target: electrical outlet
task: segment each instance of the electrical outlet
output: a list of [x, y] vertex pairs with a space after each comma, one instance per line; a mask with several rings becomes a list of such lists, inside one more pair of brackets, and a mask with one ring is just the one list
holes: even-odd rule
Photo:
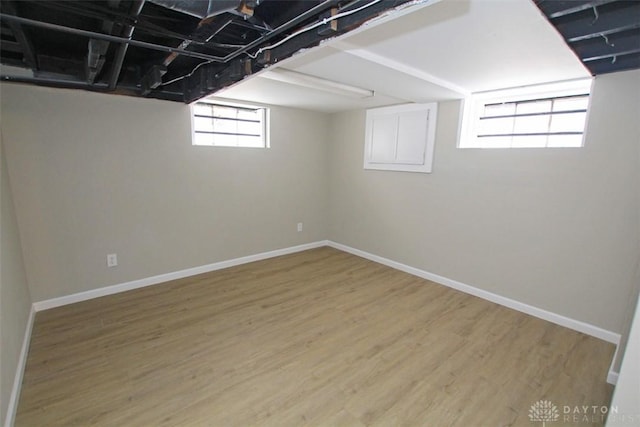
[[297, 231], [299, 232], [303, 231], [303, 224], [304, 223], [300, 222], [298, 223], [297, 224]]
[[114, 267], [118, 265], [117, 254], [108, 254], [107, 257], [107, 266], [110, 267]]

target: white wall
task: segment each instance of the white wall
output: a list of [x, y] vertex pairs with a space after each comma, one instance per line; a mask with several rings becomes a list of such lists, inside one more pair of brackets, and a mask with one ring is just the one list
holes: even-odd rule
[[[326, 211], [328, 192], [326, 147], [328, 115], [274, 107], [271, 112], [271, 149], [243, 149], [191, 146], [189, 107], [176, 103], [75, 91], [5, 84], [2, 88], [2, 113], [7, 161], [24, 250], [26, 269], [34, 302], [252, 254], [319, 240], [326, 238]], [[106, 268], [107, 253], [118, 253], [119, 267]], [[296, 222], [304, 222], [304, 232], [297, 233]]]
[[[440, 103], [434, 169], [430, 175], [363, 170], [364, 111], [328, 115], [275, 107], [272, 112], [272, 148], [265, 151], [190, 146], [188, 108], [174, 103], [16, 85], [2, 85], [2, 110], [7, 160], [32, 296], [37, 301], [264, 251], [327, 238], [615, 332], [624, 331], [624, 306], [633, 291], [632, 282], [640, 251], [639, 173], [640, 71], [600, 76], [595, 85], [586, 146], [582, 149], [462, 150], [456, 148], [460, 103]], [[113, 269], [106, 268], [105, 255], [118, 252], [120, 265]], [[305, 222], [305, 232], [296, 233], [295, 223]]]
[[31, 307], [31, 300], [26, 279], [21, 246], [5, 160], [2, 134], [0, 131], [0, 344], [0, 424], [4, 423], [7, 416], [8, 406], [27, 325]]
[[624, 356], [621, 367], [619, 377], [610, 406], [610, 408], [616, 408], [616, 412], [610, 412], [607, 419], [606, 427], [623, 427], [636, 425], [640, 425], [640, 363], [637, 362], [640, 360], [640, 306], [636, 300], [634, 305], [636, 306], [635, 311]]
[[627, 298], [632, 294], [632, 282], [640, 251], [639, 227], [638, 158], [640, 135], [640, 71], [601, 76], [595, 81], [585, 148], [578, 149], [463, 150], [456, 148], [460, 102], [446, 102], [439, 105], [433, 174], [424, 174], [363, 170], [364, 111], [333, 114], [330, 150], [330, 217], [329, 238], [335, 241], [618, 333], [622, 332]]

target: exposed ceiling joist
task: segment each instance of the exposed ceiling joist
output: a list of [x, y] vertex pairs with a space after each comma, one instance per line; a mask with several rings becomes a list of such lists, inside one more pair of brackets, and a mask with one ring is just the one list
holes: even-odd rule
[[[34, 47], [30, 39], [25, 32], [21, 24], [14, 22], [9, 22], [7, 23], [11, 30], [13, 35], [20, 46], [24, 59], [25, 64], [30, 68], [36, 70], [38, 66]], [[2, 9], [6, 12], [13, 14], [16, 14], [16, 8], [13, 1], [5, 0], [2, 5]]]
[[538, 7], [545, 15], [549, 21], [558, 31], [580, 59], [593, 75], [637, 68], [640, 61], [640, 2], [635, 0], [590, 0], [568, 1], [535, 0]]
[[599, 38], [594, 38], [573, 44], [574, 50], [584, 62], [615, 56], [621, 56], [625, 54], [640, 51], [640, 30], [636, 31], [628, 31], [609, 36], [604, 35]]
[[[640, 15], [640, 2], [635, 2], [627, 4], [623, 7], [607, 10], [601, 9], [597, 6], [587, 9], [588, 13], [583, 13], [575, 19], [568, 20], [565, 22], [558, 22], [556, 27], [569, 43], [575, 42], [586, 39], [612, 34], [631, 29], [636, 28], [640, 25], [639, 19]], [[620, 4], [611, 2], [606, 4], [612, 6]]]
[[38, 21], [0, 13], [0, 19], [10, 22], [17, 23], [23, 25], [38, 27], [59, 32], [66, 33], [118, 43], [127, 44], [147, 49], [174, 53], [215, 62], [224, 62], [224, 58], [214, 56], [193, 51], [152, 43], [120, 37], [93, 31], [89, 31], [77, 28], [69, 27], [46, 22]]
[[[8, 35], [2, 37], [2, 63], [16, 65], [17, 59], [8, 53], [20, 49], [26, 65], [34, 72], [33, 83], [79, 87], [174, 100], [179, 92], [183, 102], [190, 102], [236, 82], [292, 55], [300, 50], [316, 46], [325, 39], [351, 31], [371, 19], [405, 5], [426, 2], [430, 0], [133, 0], [95, 0], [90, 2], [75, 0], [22, 0], [19, 8], [4, 7], [10, 0], [3, 0], [3, 9], [0, 16], [5, 34], [9, 28], [16, 39]], [[28, 77], [6, 75], [2, 79], [8, 81], [26, 81]]]
[[97, 76], [101, 71], [105, 62], [105, 56], [110, 43], [103, 40], [90, 39], [88, 43], [88, 50], [85, 65], [85, 71], [87, 83], [93, 84]]
[[7, 51], [22, 53], [23, 51], [22, 46], [17, 42], [4, 40], [0, 40], [0, 50]]
[[620, 70], [628, 70], [640, 68], [640, 55], [635, 54], [633, 55], [626, 55], [619, 57], [615, 57], [611, 59], [607, 58], [600, 60], [592, 61], [588, 62], [590, 69], [595, 75], [609, 73], [613, 67]]
[[[110, 90], [116, 89], [115, 88], [121, 72], [123, 63], [130, 43], [121, 43], [118, 48], [112, 63], [108, 79], [108, 86]], [[143, 8], [145, 0], [136, 0], [132, 3], [129, 15], [136, 20]], [[133, 34], [135, 29], [135, 25], [129, 24], [125, 24], [122, 36], [130, 41], [132, 40]]]
[[549, 18], [553, 19], [572, 14], [586, 10], [618, 0], [556, 0], [551, 2], [544, 2], [542, 7]]

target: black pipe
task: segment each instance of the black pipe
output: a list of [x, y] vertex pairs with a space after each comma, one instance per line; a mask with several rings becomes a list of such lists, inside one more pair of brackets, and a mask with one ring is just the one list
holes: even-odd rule
[[3, 81], [15, 83], [22, 83], [45, 84], [57, 86], [61, 87], [74, 88], [101, 89], [106, 89], [107, 87], [106, 83], [97, 83], [91, 84], [85, 81], [79, 80], [69, 80], [57, 78], [48, 78], [25, 76], [20, 76], [0, 75], [0, 81]]
[[[120, 46], [115, 56], [109, 78], [109, 89], [111, 90], [115, 89], [117, 82], [119, 78], [124, 60], [128, 49], [129, 43], [122, 43]], [[135, 19], [141, 12], [145, 2], [145, 0], [137, 0], [133, 5], [131, 11], [131, 17]], [[135, 26], [131, 25], [127, 25], [124, 35], [131, 42]]]
[[[102, 82], [90, 84], [82, 80], [69, 80], [58, 78], [49, 78], [30, 76], [22, 76], [0, 75], [0, 82], [15, 83], [21, 83], [43, 85], [53, 87], [73, 89], [85, 89], [100, 93], [113, 93], [108, 90], [107, 83]], [[183, 94], [179, 92], [163, 90], [158, 98], [176, 102], [182, 102], [183, 98]], [[134, 96], [138, 96], [139, 92], [139, 88], [134, 86], [119, 86], [118, 88], [122, 94]]]
[[62, 32], [119, 43], [127, 43], [134, 46], [159, 51], [176, 53], [182, 55], [219, 63], [225, 63], [224, 58], [205, 54], [193, 51], [189, 51], [177, 48], [140, 41], [101, 33], [63, 26], [51, 23], [34, 20], [6, 14], [0, 13], [0, 20], [4, 20], [16, 22], [25, 25], [29, 25]]

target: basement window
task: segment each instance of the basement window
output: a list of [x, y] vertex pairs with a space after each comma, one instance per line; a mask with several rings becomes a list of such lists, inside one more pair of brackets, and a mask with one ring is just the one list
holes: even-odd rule
[[196, 102], [192, 107], [192, 145], [207, 146], [242, 147], [263, 148], [268, 147], [267, 126], [268, 109], [261, 107], [204, 102]]
[[582, 147], [588, 111], [591, 83], [591, 79], [487, 92], [475, 94], [465, 100], [461, 135], [459, 148], [553, 148], [557, 147], [574, 148]]

